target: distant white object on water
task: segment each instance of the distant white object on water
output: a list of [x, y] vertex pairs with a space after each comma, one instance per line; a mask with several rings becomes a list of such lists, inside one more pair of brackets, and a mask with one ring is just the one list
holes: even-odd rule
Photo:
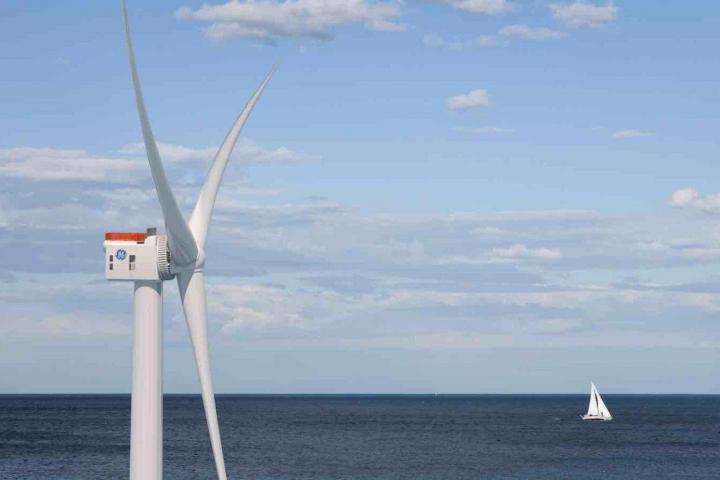
[[581, 417], [584, 420], [595, 420], [608, 421], [612, 420], [612, 416], [602, 399], [594, 383], [591, 382], [591, 388], [590, 399], [587, 414]]

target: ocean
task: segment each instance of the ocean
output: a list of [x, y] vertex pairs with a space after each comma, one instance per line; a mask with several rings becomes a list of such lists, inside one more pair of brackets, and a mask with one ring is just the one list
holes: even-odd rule
[[[585, 480], [690, 479], [720, 479], [720, 396], [602, 395], [615, 418], [612, 422], [583, 422], [580, 418], [587, 408], [588, 395], [218, 395], [217, 402], [229, 479], [397, 480], [450, 479], [581, 479]], [[0, 480], [73, 479], [127, 479], [129, 444], [129, 395], [5, 395], [0, 397]], [[164, 478], [169, 480], [216, 479], [200, 397], [188, 395], [167, 395], [164, 400]]]

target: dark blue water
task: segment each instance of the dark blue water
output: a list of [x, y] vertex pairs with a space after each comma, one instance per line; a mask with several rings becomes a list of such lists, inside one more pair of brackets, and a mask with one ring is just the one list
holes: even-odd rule
[[[217, 396], [229, 479], [585, 479], [720, 479], [720, 396], [604, 396], [616, 420], [602, 423], [581, 422], [579, 416], [586, 408], [587, 396]], [[129, 396], [0, 396], [0, 479], [115, 479], [128, 478]], [[199, 396], [167, 396], [165, 400], [165, 478], [171, 480], [216, 478]]]

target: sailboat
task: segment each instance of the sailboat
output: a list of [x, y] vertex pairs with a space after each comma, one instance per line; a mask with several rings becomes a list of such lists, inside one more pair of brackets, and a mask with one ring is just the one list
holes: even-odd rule
[[607, 421], [612, 420], [612, 416], [602, 399], [594, 383], [591, 382], [591, 391], [589, 404], [587, 414], [582, 416], [582, 420], [598, 420]]

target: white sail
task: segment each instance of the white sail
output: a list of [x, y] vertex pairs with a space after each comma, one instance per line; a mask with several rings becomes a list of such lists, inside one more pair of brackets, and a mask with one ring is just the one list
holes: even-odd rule
[[598, 409], [599, 416], [603, 417], [604, 418], [613, 418], [599, 393], [596, 388], [596, 394]]
[[591, 390], [589, 403], [588, 410], [586, 416], [590, 417], [591, 416], [597, 416], [599, 413], [598, 403], [597, 398], [598, 400], [598, 393], [594, 383], [591, 383]]
[[591, 383], [591, 390], [587, 414], [582, 417], [585, 420], [611, 420], [612, 416], [602, 399], [594, 383]]

